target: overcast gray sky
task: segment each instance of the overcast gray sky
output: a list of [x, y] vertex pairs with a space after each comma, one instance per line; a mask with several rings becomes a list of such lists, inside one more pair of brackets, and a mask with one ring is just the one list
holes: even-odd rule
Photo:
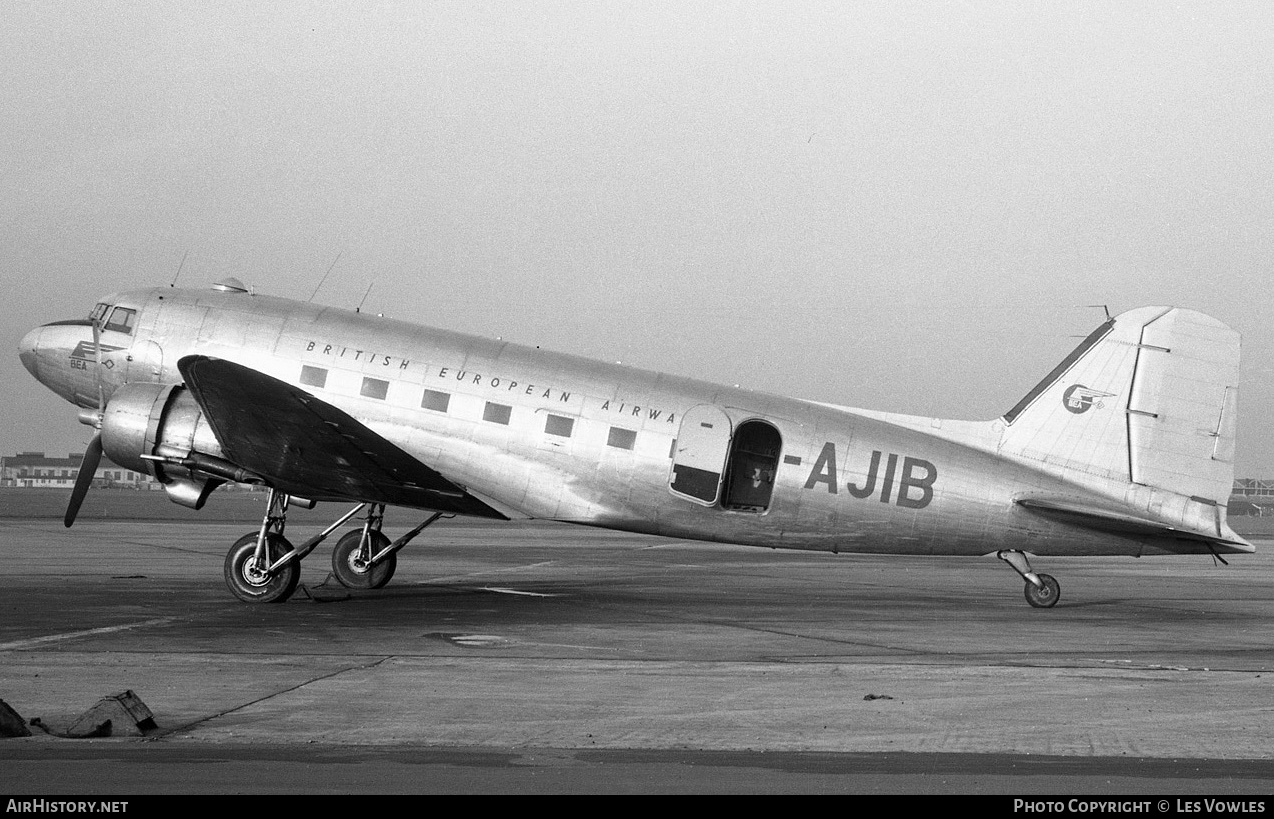
[[1244, 334], [1238, 474], [1274, 478], [1274, 2], [747, 2], [55, 3], [8, 0], [0, 14], [0, 282], [6, 303], [0, 336], [0, 451], [81, 452], [91, 432], [19, 366], [15, 345], [32, 325], [86, 314], [100, 294], [168, 283], [188, 252], [178, 285], [200, 287], [231, 274], [267, 293], [307, 298], [339, 255], [316, 301], [354, 307], [372, 284], [365, 307], [398, 318], [823, 401], [934, 416], [990, 419], [1003, 413], [1104, 317], [1101, 311], [1167, 303], [1204, 310]]

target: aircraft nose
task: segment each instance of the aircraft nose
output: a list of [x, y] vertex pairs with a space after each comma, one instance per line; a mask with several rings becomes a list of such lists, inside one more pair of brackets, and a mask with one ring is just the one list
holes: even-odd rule
[[40, 341], [44, 331], [44, 327], [37, 327], [26, 334], [19, 343], [19, 356], [23, 365], [34, 377], [39, 378], [39, 353]]

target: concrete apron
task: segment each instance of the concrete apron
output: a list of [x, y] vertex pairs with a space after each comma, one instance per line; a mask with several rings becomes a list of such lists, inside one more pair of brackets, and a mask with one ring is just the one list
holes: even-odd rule
[[[103, 693], [133, 688], [152, 710], [157, 729], [146, 733], [167, 742], [228, 743], [410, 744], [491, 747], [608, 748], [862, 752], [934, 752], [1251, 759], [1270, 758], [1274, 719], [1266, 673], [1161, 667], [1055, 668], [964, 665], [644, 661], [366, 656], [277, 657], [212, 654], [83, 653], [1, 651], [7, 698], [27, 718], [39, 716], [46, 725], [64, 727], [93, 702], [69, 701], [83, 695], [85, 678], [93, 678]], [[5, 742], [75, 742], [41, 734]]]

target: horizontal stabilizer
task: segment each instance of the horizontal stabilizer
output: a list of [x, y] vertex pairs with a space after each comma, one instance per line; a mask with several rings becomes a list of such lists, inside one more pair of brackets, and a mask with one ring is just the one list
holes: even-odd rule
[[1237, 535], [1225, 525], [1222, 515], [1223, 508], [1209, 506], [1205, 508], [1214, 510], [1209, 522], [1206, 511], [1201, 510], [1196, 526], [1175, 526], [1151, 518], [1138, 515], [1129, 509], [1103, 505], [1098, 502], [1075, 498], [1028, 496], [1016, 498], [1015, 503], [1031, 512], [1089, 528], [1119, 534], [1137, 535], [1188, 541], [1206, 546], [1206, 549], [1181, 549], [1182, 552], [1207, 551], [1218, 553], [1255, 553], [1255, 547]]

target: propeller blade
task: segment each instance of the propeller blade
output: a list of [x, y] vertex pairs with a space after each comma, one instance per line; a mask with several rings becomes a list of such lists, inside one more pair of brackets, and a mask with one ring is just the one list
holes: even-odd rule
[[64, 518], [64, 525], [69, 528], [73, 524], [97, 470], [103, 451], [101, 436], [100, 432], [93, 436], [84, 455]]
[[[92, 318], [93, 341], [95, 350], [96, 364], [95, 376], [98, 396], [98, 408], [99, 412], [104, 410], [105, 401], [102, 374], [102, 357], [100, 339], [100, 318]], [[99, 443], [99, 455], [100, 453], [100, 441]]]

